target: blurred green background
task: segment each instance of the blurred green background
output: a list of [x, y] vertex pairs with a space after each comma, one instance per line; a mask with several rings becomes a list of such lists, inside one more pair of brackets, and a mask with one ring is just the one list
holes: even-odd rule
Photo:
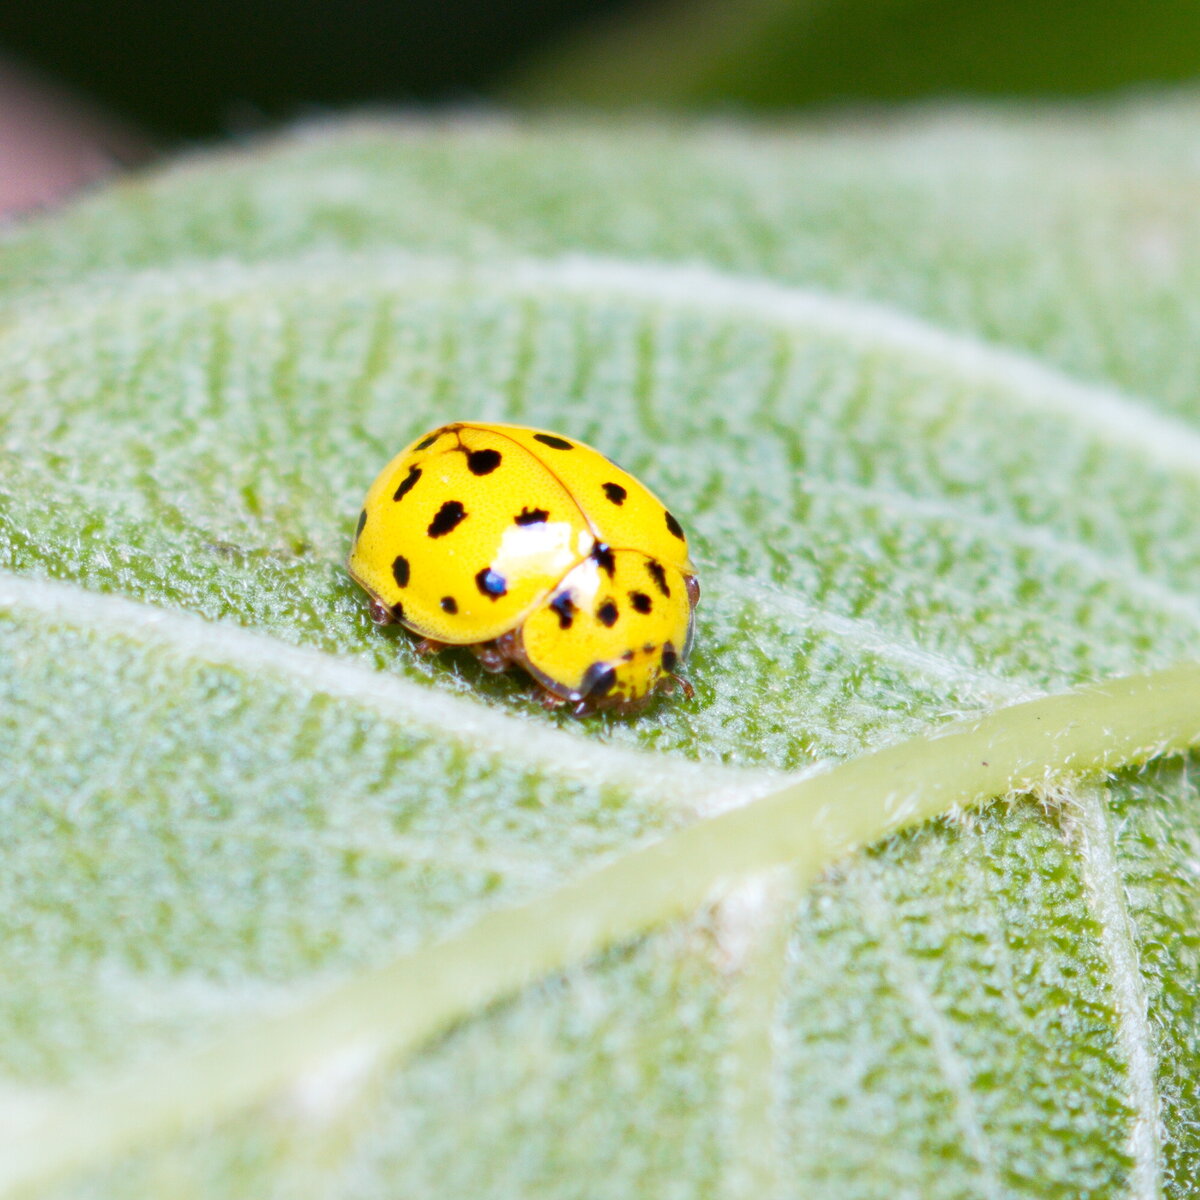
[[1191, 0], [1100, 0], [1094, 3], [1023, 0], [677, 0], [378, 0], [302, 2], [279, 0], [117, 0], [100, 6], [86, 0], [50, 0], [42, 5], [0, 4], [0, 49], [89, 94], [163, 140], [214, 136], [330, 108], [444, 101], [588, 103], [609, 106], [687, 105], [740, 110], [956, 96], [1072, 96], [1189, 80], [1200, 74], [1200, 5]]

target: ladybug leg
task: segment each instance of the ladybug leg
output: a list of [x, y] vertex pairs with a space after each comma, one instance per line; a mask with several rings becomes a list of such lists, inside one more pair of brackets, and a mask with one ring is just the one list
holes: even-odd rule
[[386, 625], [394, 622], [395, 618], [391, 610], [376, 598], [371, 598], [369, 605], [369, 614], [372, 621], [378, 625]]
[[[502, 671], [513, 665], [518, 665], [532, 675], [532, 669], [525, 655], [519, 629], [504, 634], [491, 642], [478, 644], [470, 647], [487, 670]], [[533, 696], [544, 709], [551, 711], [559, 709], [570, 702], [552, 691], [535, 678]], [[583, 715], [580, 711], [580, 705], [586, 704], [586, 700], [579, 702], [572, 711], [574, 715]]]
[[670, 690], [674, 691], [677, 686], [688, 700], [692, 700], [695, 694], [694, 687], [687, 678], [681, 675], [671, 674], [664, 677], [669, 681]]
[[569, 702], [538, 683], [535, 693], [535, 697], [542, 708], [548, 711], [556, 711]]
[[689, 574], [686, 578], [686, 585], [689, 602], [692, 608], [696, 607], [700, 598], [700, 587], [697, 577]]
[[469, 648], [486, 671], [490, 673], [501, 673], [508, 669], [512, 661], [505, 648], [497, 641], [474, 644]]
[[429, 638], [422, 638], [414, 647], [416, 653], [423, 656], [429, 655], [437, 652], [443, 649], [448, 644]]

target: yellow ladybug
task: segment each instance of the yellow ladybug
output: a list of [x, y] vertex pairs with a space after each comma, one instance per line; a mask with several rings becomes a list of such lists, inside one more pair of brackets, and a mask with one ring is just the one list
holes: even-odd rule
[[360, 517], [347, 569], [371, 598], [371, 617], [380, 624], [396, 621], [423, 638], [416, 649], [424, 654], [451, 645], [469, 646], [488, 670], [499, 672], [516, 663], [534, 678], [547, 708], [569, 703], [578, 717], [608, 708], [627, 713], [642, 708], [659, 688], [693, 694], [691, 686], [678, 672], [690, 649], [699, 588], [680, 523], [645, 486], [587, 445], [551, 432], [515, 425], [456, 422], [428, 432], [394, 458], [371, 485]]

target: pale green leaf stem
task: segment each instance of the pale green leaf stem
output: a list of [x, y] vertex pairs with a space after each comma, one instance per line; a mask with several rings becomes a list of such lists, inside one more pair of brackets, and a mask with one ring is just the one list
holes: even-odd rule
[[0, 1147], [0, 1186], [25, 1187], [134, 1149], [144, 1141], [221, 1119], [290, 1085], [331, 1057], [358, 1050], [370, 1056], [401, 1053], [535, 980], [671, 919], [682, 917], [750, 873], [785, 864], [805, 884], [846, 852], [957, 807], [1032, 788], [1049, 792], [1074, 775], [1109, 770], [1200, 745], [1200, 664], [1191, 664], [1020, 704], [930, 737], [913, 739], [795, 783], [621, 858], [525, 906], [489, 913], [461, 932], [342, 984], [285, 1015], [259, 1022], [164, 1068], [162, 1063], [45, 1107], [15, 1143]]

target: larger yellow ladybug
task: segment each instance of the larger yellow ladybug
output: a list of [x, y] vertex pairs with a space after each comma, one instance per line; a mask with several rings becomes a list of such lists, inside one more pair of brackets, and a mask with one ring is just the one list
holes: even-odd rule
[[455, 422], [426, 433], [391, 461], [371, 486], [362, 509], [348, 566], [351, 577], [371, 596], [371, 617], [380, 624], [397, 621], [421, 637], [420, 653], [454, 645], [469, 646], [488, 670], [500, 672], [517, 663], [534, 678], [546, 707], [568, 704], [579, 717], [607, 708], [629, 713], [643, 707], [658, 689], [680, 687], [690, 699], [693, 688], [678, 672], [690, 649], [699, 587], [679, 522], [646, 487], [589, 446], [551, 432], [514, 425]]

